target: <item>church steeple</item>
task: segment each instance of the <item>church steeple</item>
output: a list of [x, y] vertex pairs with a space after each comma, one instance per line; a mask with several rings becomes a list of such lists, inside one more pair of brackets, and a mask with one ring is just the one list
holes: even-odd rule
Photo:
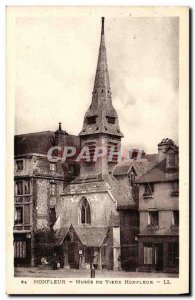
[[81, 136], [102, 133], [119, 137], [124, 137], [120, 130], [118, 122], [118, 116], [112, 104], [111, 92], [107, 61], [104, 30], [104, 17], [102, 17], [101, 36], [100, 42], [98, 59], [95, 78], [93, 91], [92, 94], [92, 101], [90, 106], [85, 115], [83, 126], [83, 128], [79, 135]]

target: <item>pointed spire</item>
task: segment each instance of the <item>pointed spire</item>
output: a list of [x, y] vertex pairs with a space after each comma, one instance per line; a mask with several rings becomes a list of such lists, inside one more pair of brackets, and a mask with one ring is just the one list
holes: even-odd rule
[[102, 24], [101, 35], [104, 35], [104, 19], [106, 18], [102, 17]]
[[105, 18], [102, 16], [101, 23], [101, 34], [99, 50], [98, 59], [95, 78], [93, 90], [92, 102], [88, 110], [85, 115], [85, 118], [82, 131], [81, 130], [80, 135], [85, 135], [97, 133], [105, 133], [110, 135], [114, 135], [120, 137], [124, 136], [123, 135], [120, 130], [118, 122], [118, 117], [116, 112], [112, 104], [110, 83], [108, 70], [106, 50], [105, 42], [104, 25]]
[[97, 92], [97, 89], [102, 89], [102, 88], [107, 90], [110, 89], [110, 84], [108, 70], [107, 59], [105, 42], [104, 27], [104, 22], [105, 18], [103, 16], [102, 18], [101, 37], [100, 42], [98, 59], [96, 71], [96, 73], [94, 85], [94, 91], [92, 92]]

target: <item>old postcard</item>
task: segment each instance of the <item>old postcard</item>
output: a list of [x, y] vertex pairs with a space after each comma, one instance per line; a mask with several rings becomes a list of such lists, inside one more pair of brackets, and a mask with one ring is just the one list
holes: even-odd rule
[[189, 294], [189, 56], [189, 9], [185, 7], [8, 7], [7, 12], [7, 289], [7, 294]]

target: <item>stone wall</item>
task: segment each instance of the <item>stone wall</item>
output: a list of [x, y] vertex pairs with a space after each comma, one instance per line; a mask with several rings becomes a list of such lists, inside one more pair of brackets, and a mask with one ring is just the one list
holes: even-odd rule
[[103, 192], [101, 193], [91, 193], [71, 195], [63, 195], [61, 196], [59, 204], [57, 208], [57, 215], [61, 215], [61, 226], [75, 225], [79, 225], [80, 205], [81, 201], [84, 196], [90, 205], [91, 219], [91, 226], [108, 226], [109, 220], [110, 222], [111, 212], [116, 212], [115, 204], [107, 192]]

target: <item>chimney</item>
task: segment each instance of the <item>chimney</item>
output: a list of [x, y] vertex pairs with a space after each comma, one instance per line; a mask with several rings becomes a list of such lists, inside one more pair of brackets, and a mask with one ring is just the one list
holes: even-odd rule
[[158, 145], [158, 160], [161, 161], [166, 158], [166, 151], [169, 146], [172, 145], [174, 146], [174, 142], [170, 139], [168, 138], [166, 138], [162, 140]]

